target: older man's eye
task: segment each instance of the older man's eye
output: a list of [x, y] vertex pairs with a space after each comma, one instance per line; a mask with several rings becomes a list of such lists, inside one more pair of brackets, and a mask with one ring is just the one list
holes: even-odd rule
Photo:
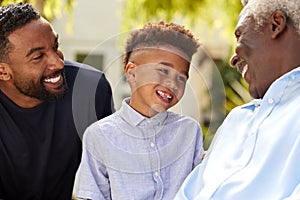
[[41, 59], [44, 55], [45, 54], [40, 54], [37, 56], [33, 57], [33, 60], [37, 60]]
[[240, 30], [236, 30], [235, 33], [236, 40], [238, 41], [241, 35], [241, 31]]

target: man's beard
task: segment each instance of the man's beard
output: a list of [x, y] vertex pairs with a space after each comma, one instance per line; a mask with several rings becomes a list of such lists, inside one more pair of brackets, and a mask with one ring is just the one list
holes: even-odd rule
[[47, 90], [44, 86], [43, 83], [43, 79], [41, 79], [39, 84], [36, 84], [32, 81], [27, 82], [25, 83], [21, 81], [22, 82], [15, 81], [14, 83], [19, 92], [27, 96], [38, 99], [42, 101], [55, 101], [61, 99], [62, 99], [68, 88], [66, 81], [66, 77], [64, 71], [62, 71], [63, 83], [59, 89], [63, 88], [63, 90], [58, 93], [52, 93]]

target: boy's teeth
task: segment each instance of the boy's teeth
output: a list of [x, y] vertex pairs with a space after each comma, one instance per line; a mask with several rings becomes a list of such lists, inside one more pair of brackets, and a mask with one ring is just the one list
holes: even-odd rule
[[171, 99], [172, 97], [172, 96], [161, 91], [157, 91], [159, 95], [163, 97], [164, 98]]

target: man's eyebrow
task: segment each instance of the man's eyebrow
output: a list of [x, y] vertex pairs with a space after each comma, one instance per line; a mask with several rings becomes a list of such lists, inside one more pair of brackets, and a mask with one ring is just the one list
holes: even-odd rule
[[44, 49], [44, 47], [38, 47], [30, 49], [28, 53], [27, 52], [26, 57], [28, 57], [34, 53], [34, 52], [39, 51]]

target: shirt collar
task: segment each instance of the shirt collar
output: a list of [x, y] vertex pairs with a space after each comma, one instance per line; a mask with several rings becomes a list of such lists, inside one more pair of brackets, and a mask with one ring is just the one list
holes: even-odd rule
[[275, 104], [280, 99], [284, 92], [284, 88], [285, 89], [287, 85], [289, 80], [299, 78], [300, 74], [300, 67], [298, 67], [283, 75], [273, 82], [262, 99], [253, 99], [252, 101], [241, 106], [242, 108], [246, 108], [254, 110], [255, 108], [260, 106], [262, 103], [267, 102], [271, 100], [275, 101]]
[[253, 99], [252, 101], [241, 106], [241, 108], [249, 109], [253, 110], [257, 107], [259, 107], [261, 103], [261, 99]]
[[130, 98], [127, 98], [123, 100], [122, 105], [120, 109], [120, 116], [128, 123], [134, 126], [145, 125], [152, 125], [150, 126], [157, 125], [155, 126], [161, 125], [163, 124], [167, 117], [167, 112], [161, 112], [154, 116], [150, 118], [146, 117], [142, 115], [136, 111], [130, 106], [129, 107]]

